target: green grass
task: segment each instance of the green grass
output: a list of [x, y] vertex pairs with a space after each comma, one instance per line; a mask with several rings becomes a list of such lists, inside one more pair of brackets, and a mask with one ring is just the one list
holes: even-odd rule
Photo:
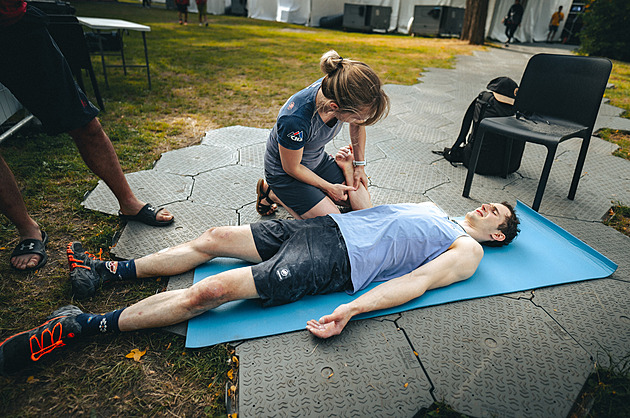
[[[451, 68], [457, 54], [470, 54], [475, 48], [457, 40], [413, 38], [408, 36], [349, 33], [227, 16], [209, 16], [210, 27], [178, 26], [176, 12], [158, 8], [142, 9], [140, 3], [84, 2], [73, 3], [79, 16], [120, 18], [152, 26], [147, 36], [153, 86], [149, 91], [145, 71], [131, 68], [126, 77], [120, 69], [108, 69], [110, 89], [105, 88], [98, 58], [93, 61], [107, 109], [99, 117], [115, 146], [125, 173], [148, 169], [163, 152], [198, 143], [206, 130], [235, 125], [270, 128], [282, 103], [291, 95], [321, 76], [318, 57], [332, 47], [345, 57], [359, 59], [371, 65], [387, 83], [412, 85], [427, 67]], [[224, 393], [232, 350], [226, 344], [197, 350], [185, 350], [183, 338], [165, 333], [143, 332], [92, 339], [79, 343], [23, 373], [9, 377], [0, 377], [0, 406], [4, 416], [64, 416], [71, 415], [110, 416], [165, 415], [225, 415]], [[84, 193], [93, 189], [98, 180], [86, 167], [67, 134], [55, 137], [24, 130], [0, 145], [0, 152], [15, 173], [31, 214], [52, 238], [48, 246], [49, 262], [42, 271], [27, 274], [15, 272], [8, 266], [9, 254], [17, 243], [16, 230], [8, 220], [0, 217], [0, 339], [40, 323], [52, 310], [71, 301], [64, 245], [71, 240], [82, 240], [93, 253], [101, 247], [108, 258], [113, 234], [122, 227], [117, 218], [86, 210], [80, 206]], [[78, 305], [86, 311], [103, 312], [130, 304], [165, 288], [165, 280], [160, 278], [108, 286], [95, 297]], [[612, 103], [630, 111], [627, 64], [615, 63], [614, 75], [618, 88], [609, 94]], [[125, 36], [126, 57], [140, 63], [143, 52], [140, 33], [132, 32]], [[140, 363], [124, 357], [133, 349], [148, 350]], [[88, 81], [88, 96], [93, 97]]]

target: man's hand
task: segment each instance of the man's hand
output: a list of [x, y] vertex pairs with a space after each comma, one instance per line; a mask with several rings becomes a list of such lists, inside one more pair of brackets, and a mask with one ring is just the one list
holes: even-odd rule
[[332, 314], [324, 316], [318, 321], [314, 320], [314, 319], [307, 322], [306, 329], [319, 338], [328, 338], [335, 335], [339, 335], [353, 315], [351, 308], [348, 304], [344, 304], [335, 309]]

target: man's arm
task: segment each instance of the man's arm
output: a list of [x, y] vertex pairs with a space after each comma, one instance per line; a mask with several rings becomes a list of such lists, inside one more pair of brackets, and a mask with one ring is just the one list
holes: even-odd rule
[[319, 321], [313, 320], [308, 321], [306, 328], [313, 334], [321, 338], [327, 338], [340, 333], [351, 318], [357, 314], [394, 307], [405, 303], [422, 295], [428, 290], [446, 286], [466, 279], [473, 275], [479, 264], [483, 255], [483, 250], [480, 244], [470, 237], [459, 237], [447, 251], [430, 262], [403, 276], [385, 282], [347, 304], [343, 304], [336, 308], [332, 314], [322, 317]]

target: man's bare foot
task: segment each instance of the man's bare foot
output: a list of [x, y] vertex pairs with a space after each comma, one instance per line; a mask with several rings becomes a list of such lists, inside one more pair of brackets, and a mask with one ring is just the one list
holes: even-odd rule
[[[44, 256], [39, 254], [27, 253], [26, 254], [18, 255], [11, 257], [10, 262], [12, 266], [19, 270], [29, 270], [34, 268], [43, 260]], [[20, 243], [29, 239], [44, 241], [44, 237], [38, 226], [37, 227], [20, 235]], [[29, 246], [24, 246], [23, 250], [29, 249]], [[15, 250], [20, 249], [21, 245], [18, 246]]]
[[[120, 213], [123, 215], [132, 216], [138, 214], [142, 208], [147, 204], [136, 199], [136, 201], [126, 205], [121, 205]], [[159, 222], [168, 222], [174, 218], [172, 214], [165, 208], [160, 209], [156, 215], [155, 220]]]
[[[354, 169], [353, 165], [354, 157], [351, 146], [350, 145], [341, 148], [337, 153], [335, 157], [335, 161], [338, 166], [342, 171], [346, 180], [353, 178], [354, 173]], [[352, 184], [351, 182], [347, 184]]]

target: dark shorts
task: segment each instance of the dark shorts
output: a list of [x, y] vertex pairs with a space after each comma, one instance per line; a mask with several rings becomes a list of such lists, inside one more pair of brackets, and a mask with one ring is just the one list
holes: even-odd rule
[[98, 115], [98, 109], [92, 105], [76, 83], [67, 62], [46, 29], [47, 16], [35, 8], [28, 6], [26, 13], [18, 23], [0, 29], [0, 82], [8, 88], [21, 104], [39, 119], [47, 133], [53, 135], [83, 127]]
[[178, 12], [182, 13], [186, 13], [187, 12], [188, 4], [182, 4], [176, 3], [176, 5]]
[[322, 294], [352, 289], [350, 274], [350, 266], [345, 243], [336, 223], [328, 216], [305, 220], [272, 220], [250, 225], [257, 250], [263, 261], [251, 267], [257, 291], [265, 307], [285, 304], [298, 300], [307, 295]]
[[[270, 187], [283, 203], [289, 207], [301, 216], [311, 209], [327, 196], [324, 192], [316, 187], [302, 182], [286, 174], [280, 175], [271, 175], [265, 171], [265, 177]], [[341, 170], [337, 165], [332, 156], [327, 154], [323, 160], [313, 171], [318, 176], [333, 184], [339, 184], [344, 183], [345, 179]]]
[[554, 33], [557, 32], [559, 26], [551, 25], [549, 25], [549, 31]]

